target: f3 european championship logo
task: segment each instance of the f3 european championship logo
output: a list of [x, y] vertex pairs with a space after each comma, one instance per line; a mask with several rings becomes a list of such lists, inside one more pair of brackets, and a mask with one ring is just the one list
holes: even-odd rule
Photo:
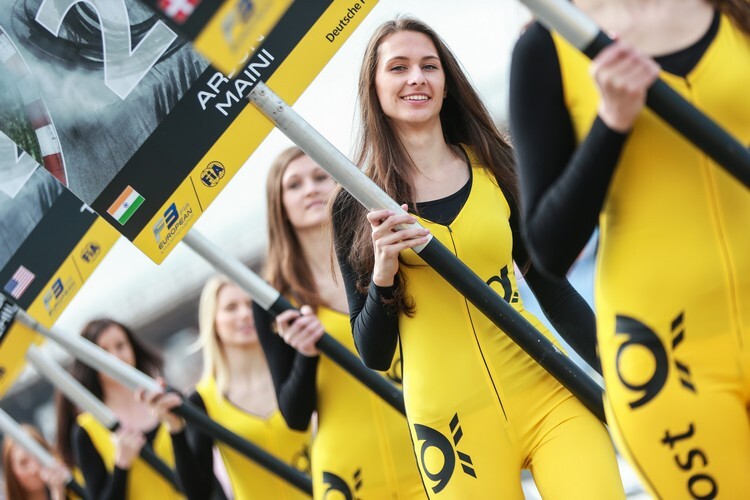
[[158, 245], [159, 250], [163, 251], [167, 248], [171, 241], [181, 230], [183, 225], [192, 219], [193, 210], [189, 203], [186, 203], [178, 210], [176, 203], [172, 203], [165, 211], [153, 226], [153, 232], [155, 240]]

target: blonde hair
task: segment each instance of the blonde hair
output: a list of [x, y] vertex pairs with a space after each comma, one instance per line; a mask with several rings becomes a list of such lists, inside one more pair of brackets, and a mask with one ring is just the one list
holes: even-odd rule
[[199, 323], [199, 341], [202, 347], [203, 367], [203, 378], [215, 378], [217, 388], [220, 393], [225, 393], [229, 383], [229, 374], [222, 344], [217, 334], [215, 321], [218, 308], [218, 295], [223, 287], [235, 284], [225, 276], [218, 275], [209, 279], [204, 286], [200, 296], [198, 317]]

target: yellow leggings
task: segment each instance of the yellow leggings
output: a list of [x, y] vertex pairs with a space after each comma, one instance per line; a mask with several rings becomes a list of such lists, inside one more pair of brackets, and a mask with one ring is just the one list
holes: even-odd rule
[[[554, 382], [549, 382], [550, 391], [541, 398], [527, 398], [528, 406], [517, 413], [508, 408], [508, 420], [498, 414], [496, 405], [491, 404], [475, 410], [460, 411], [432, 426], [410, 422], [415, 451], [426, 488], [431, 499], [524, 499], [520, 478], [522, 468], [529, 468], [544, 499], [589, 499], [593, 500], [622, 499], [624, 494], [611, 441], [605, 427], [576, 399]], [[541, 420], [527, 417], [546, 412]]]
[[748, 410], [750, 387], [750, 356], [744, 347], [750, 339], [742, 337], [742, 328], [721, 332], [719, 314], [712, 314], [707, 306], [692, 312], [675, 311], [672, 315], [659, 317], [652, 313], [652, 321], [626, 314], [599, 316], [600, 351], [608, 395], [607, 418], [619, 448], [638, 471], [646, 487], [658, 498], [671, 499], [750, 498], [750, 431]]

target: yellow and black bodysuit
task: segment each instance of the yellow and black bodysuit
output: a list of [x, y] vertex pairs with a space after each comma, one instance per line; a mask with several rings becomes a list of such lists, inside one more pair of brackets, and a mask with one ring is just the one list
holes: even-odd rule
[[[100, 499], [121, 498], [136, 500], [146, 499], [161, 500], [185, 498], [174, 489], [172, 485], [140, 458], [136, 459], [128, 471], [115, 467], [115, 445], [112, 439], [112, 432], [100, 424], [90, 413], [82, 413], [77, 418], [77, 427], [73, 434], [75, 459], [83, 474], [87, 493], [92, 498]], [[175, 460], [169, 433], [164, 425], [160, 425], [145, 436], [159, 458], [170, 467], [174, 467]]]
[[[530, 468], [544, 498], [624, 498], [614, 452], [604, 426], [535, 362], [412, 251], [401, 253], [406, 291], [416, 307], [412, 318], [402, 313], [392, 324], [381, 299], [390, 291], [372, 284], [365, 298], [354, 289], [355, 277], [337, 238], [337, 249], [353, 315], [355, 339], [366, 363], [377, 368], [393, 351], [379, 352], [394, 334], [400, 341], [403, 364], [403, 388], [414, 448], [429, 497], [444, 499], [489, 498], [523, 498], [519, 475], [523, 468]], [[441, 224], [422, 218], [421, 223], [518, 311], [548, 336], [540, 322], [525, 310], [517, 289], [512, 252], [511, 209], [490, 171], [479, 165], [469, 149], [471, 180], [462, 190], [447, 199], [417, 205], [424, 214], [428, 204], [447, 202], [465, 192], [464, 203], [451, 221]], [[333, 217], [337, 237], [343, 229]], [[567, 285], [566, 292], [583, 302]]]
[[[750, 430], [748, 410], [750, 392], [750, 292], [750, 191], [648, 110], [643, 111], [627, 137], [610, 130], [597, 118], [598, 92], [589, 74], [589, 61], [556, 35], [534, 26], [517, 47], [512, 98], [524, 102], [538, 99], [547, 110], [562, 108], [566, 113], [559, 120], [519, 105], [513, 127], [523, 175], [530, 250], [547, 268], [559, 273], [569, 264], [552, 256], [554, 246], [559, 256], [568, 246], [572, 253], [578, 243], [567, 243], [555, 226], [584, 238], [598, 222], [600, 234], [595, 292], [599, 345], [608, 398], [608, 421], [621, 451], [629, 458], [652, 493], [661, 498], [750, 498]], [[701, 40], [677, 53], [656, 58], [665, 70], [659, 76], [743, 143], [750, 144], [750, 101], [746, 98], [750, 73], [750, 36], [740, 31], [728, 18], [716, 13], [711, 27]], [[539, 63], [550, 50], [557, 60], [557, 86], [551, 96], [530, 92], [526, 63]], [[566, 119], [576, 150], [538, 142], [541, 123], [564, 136]], [[536, 91], [555, 81], [554, 75], [535, 75]], [[542, 160], [533, 150], [547, 146], [549, 155]]]
[[[312, 470], [314, 494], [315, 499], [417, 499], [426, 497], [413, 452], [406, 419], [327, 357], [306, 358], [287, 345], [271, 328], [272, 317], [256, 305], [253, 309], [259, 337], [264, 348], [277, 389], [279, 404], [291, 425], [301, 428], [308, 427], [313, 408], [317, 409], [318, 425], [312, 449]], [[320, 305], [317, 315], [327, 333], [354, 353], [354, 344], [348, 315]], [[385, 376], [392, 382], [401, 386], [401, 359], [396, 359]]]
[[[251, 414], [235, 405], [219, 392], [213, 378], [205, 377], [196, 385], [196, 392], [189, 398], [192, 402], [206, 410], [207, 415], [221, 425], [249, 441], [288, 464], [308, 474], [310, 465], [309, 448], [311, 436], [309, 432], [299, 432], [289, 428], [278, 410], [266, 417]], [[192, 442], [191, 452], [201, 469], [212, 471], [212, 445], [215, 444], [219, 451], [228, 475], [235, 498], [295, 500], [309, 497], [300, 490], [261, 467], [224, 443], [213, 443], [211, 439], [196, 433], [187, 440]], [[178, 456], [178, 468], [181, 477], [197, 472], [183, 465]]]

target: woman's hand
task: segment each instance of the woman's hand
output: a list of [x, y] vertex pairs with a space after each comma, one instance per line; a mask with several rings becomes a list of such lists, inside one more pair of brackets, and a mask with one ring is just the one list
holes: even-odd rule
[[[393, 285], [395, 276], [399, 266], [398, 259], [399, 253], [403, 250], [427, 243], [429, 239], [429, 230], [421, 227], [398, 228], [399, 225], [410, 225], [416, 223], [416, 219], [408, 214], [398, 215], [388, 210], [375, 210], [367, 213], [367, 218], [372, 228], [372, 238], [374, 250], [374, 265], [372, 281], [377, 285], [385, 287]], [[402, 205], [403, 210], [407, 210], [407, 205]]]
[[139, 430], [122, 427], [112, 436], [116, 448], [115, 455], [115, 465], [121, 469], [128, 470], [132, 465], [135, 459], [139, 456], [140, 452], [146, 441], [144, 434]]
[[618, 132], [623, 133], [630, 130], [645, 104], [647, 90], [658, 77], [660, 67], [653, 59], [641, 53], [634, 48], [622, 42], [617, 41], [598, 53], [591, 67], [591, 73], [597, 84], [601, 97], [598, 109], [598, 114], [602, 121], [610, 128]]
[[319, 355], [316, 345], [325, 332], [323, 326], [318, 319], [313, 310], [310, 306], [304, 305], [299, 311], [291, 310], [284, 311], [276, 317], [276, 324], [278, 333], [286, 343], [305, 356], [312, 357]]
[[143, 403], [148, 407], [150, 412], [158, 417], [160, 421], [166, 425], [170, 433], [173, 434], [180, 432], [184, 428], [185, 424], [184, 420], [170, 411], [182, 403], [182, 399], [180, 395], [176, 393], [166, 391], [166, 385], [163, 379], [159, 378], [157, 380], [164, 390], [157, 392], [147, 392], [143, 389], [137, 390], [135, 394], [137, 400]]
[[52, 466], [43, 468], [40, 472], [40, 476], [48, 486], [52, 500], [65, 500], [66, 496], [66, 489], [67, 483], [71, 477], [69, 470], [62, 463], [56, 463]]

